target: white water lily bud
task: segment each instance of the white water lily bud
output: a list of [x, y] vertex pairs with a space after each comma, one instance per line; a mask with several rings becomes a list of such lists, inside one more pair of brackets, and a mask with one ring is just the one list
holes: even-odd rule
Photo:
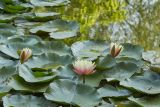
[[28, 48], [25, 48], [21, 50], [20, 56], [20, 60], [21, 64], [22, 64], [28, 60], [31, 56], [32, 54], [32, 50]]
[[89, 75], [94, 73], [96, 71], [94, 70], [96, 66], [95, 63], [91, 62], [93, 61], [83, 60], [78, 60], [76, 61], [75, 61], [73, 65], [74, 69], [75, 72], [80, 75]]
[[110, 49], [110, 53], [112, 57], [115, 57], [119, 55], [123, 48], [123, 46], [115, 43], [111, 43]]

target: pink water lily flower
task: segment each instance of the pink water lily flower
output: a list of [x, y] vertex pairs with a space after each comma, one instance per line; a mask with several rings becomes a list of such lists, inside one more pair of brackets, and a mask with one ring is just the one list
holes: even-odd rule
[[21, 64], [22, 64], [28, 60], [31, 56], [32, 54], [32, 50], [28, 48], [25, 48], [21, 50], [20, 56], [20, 60]]
[[119, 55], [123, 48], [123, 46], [115, 43], [111, 43], [110, 49], [110, 53], [112, 57], [115, 57]]
[[78, 60], [73, 63], [74, 70], [77, 74], [82, 75], [88, 75], [92, 74], [96, 71], [95, 68], [96, 67], [95, 63], [91, 62], [93, 61], [83, 60]]

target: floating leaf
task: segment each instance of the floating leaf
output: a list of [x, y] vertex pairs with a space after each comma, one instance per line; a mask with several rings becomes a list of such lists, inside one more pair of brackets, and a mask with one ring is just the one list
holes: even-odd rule
[[18, 67], [19, 75], [20, 76], [26, 81], [32, 83], [38, 83], [47, 82], [53, 80], [53, 77], [54, 79], [56, 75], [52, 72], [49, 73], [45, 72], [33, 72], [31, 69], [24, 65], [21, 65]]
[[105, 86], [100, 88], [99, 90], [98, 88], [99, 96], [102, 97], [121, 97], [119, 98], [130, 96], [131, 94], [132, 93], [128, 90], [123, 88], [117, 87], [117, 88], [110, 85], [105, 85]]
[[109, 44], [107, 42], [103, 41], [93, 41], [89, 40], [87, 41], [79, 41], [73, 44], [72, 44], [71, 48], [74, 56], [78, 58], [89, 58], [94, 59], [103, 54], [103, 52], [107, 49], [109, 49]]
[[39, 49], [39, 54], [48, 53], [55, 53], [59, 55], [72, 55], [70, 47], [69, 47], [62, 42], [58, 41], [60, 42], [54, 41], [47, 41], [49, 42], [45, 41], [40, 41], [42, 42], [37, 43], [39, 44], [33, 45]]
[[69, 3], [69, 0], [51, 0], [53, 1], [47, 0], [30, 0], [31, 4], [33, 4], [35, 6], [60, 6], [65, 5]]
[[137, 60], [143, 59], [142, 58], [142, 56], [143, 48], [138, 45], [134, 45], [126, 43], [121, 45], [123, 45], [123, 50], [118, 57], [126, 57], [133, 58]]
[[43, 54], [38, 56], [34, 56], [25, 63], [25, 64], [31, 68], [38, 68], [49, 69], [58, 68], [58, 67], [66, 65], [72, 63], [72, 62], [74, 59], [73, 57], [69, 55], [65, 55], [63, 56], [53, 53], [45, 53], [47, 54]]
[[160, 99], [160, 95], [155, 95], [157, 96], [147, 96], [140, 98], [129, 97], [128, 99], [131, 101], [132, 101], [143, 107], [159, 107], [160, 103], [159, 101]]
[[38, 97], [30, 95], [10, 95], [3, 97], [3, 106], [6, 107], [46, 107], [44, 106], [49, 107], [56, 107], [56, 104], [53, 103], [47, 100], [42, 97]]
[[116, 61], [115, 58], [111, 57], [113, 56], [108, 55], [104, 57], [100, 57], [97, 63], [97, 68], [103, 70], [108, 69], [116, 65]]
[[12, 88], [8, 85], [11, 80], [12, 77], [15, 73], [16, 75], [16, 69], [13, 67], [2, 67], [0, 70], [0, 85], [1, 83], [0, 88], [0, 96], [4, 94], [5, 93], [9, 92], [11, 89]]
[[96, 90], [96, 89], [86, 85], [81, 84], [77, 84], [74, 82], [70, 80], [59, 80], [57, 81], [56, 81], [50, 84], [49, 88], [48, 88], [44, 94], [47, 99], [53, 101], [57, 102], [70, 104], [77, 105], [81, 107], [92, 107], [98, 104], [100, 100], [100, 98], [98, 98], [98, 94]]
[[46, 41], [39, 42], [38, 38], [34, 37], [33, 36], [31, 40], [31, 37], [25, 38], [27, 37], [20, 37], [18, 38], [14, 38], [11, 40], [9, 41], [13, 43], [11, 43], [3, 45], [0, 45], [0, 51], [5, 54], [13, 58], [18, 59], [19, 59], [19, 54], [18, 56], [17, 51], [19, 51], [23, 49], [24, 48], [29, 48], [33, 51], [33, 55], [40, 55], [44, 53], [56, 53], [60, 55], [71, 55], [71, 50], [68, 46], [61, 42], [44, 42]]
[[58, 17], [59, 17], [60, 14], [55, 12], [40, 12], [38, 13], [24, 13], [22, 16], [26, 17], [24, 18], [31, 21], [47, 21], [55, 19]]
[[133, 58], [125, 57], [119, 57], [121, 58], [116, 58], [116, 62], [118, 63], [122, 62], [133, 63], [137, 65], [138, 67], [142, 67], [144, 65], [144, 61], [140, 59], [138, 60]]
[[4, 14], [0, 16], [0, 23], [6, 23], [11, 22], [15, 17], [16, 19], [16, 15], [12, 15]]
[[17, 65], [17, 63], [11, 60], [2, 60], [4, 59], [0, 60], [0, 69], [4, 67], [7, 67], [12, 66], [12, 67], [16, 65]]
[[125, 80], [120, 82], [120, 85], [133, 89], [138, 90], [136, 91], [142, 92], [148, 94], [159, 94], [160, 92], [160, 75], [154, 72], [150, 71], [144, 71], [144, 74], [138, 76], [134, 76], [129, 79], [127, 79]]
[[134, 73], [138, 72], [139, 70], [138, 66], [136, 64], [130, 63], [120, 62], [122, 63], [119, 63], [111, 69], [103, 71], [105, 76], [108, 81], [117, 80], [121, 81], [131, 77]]
[[143, 51], [142, 56], [145, 61], [152, 62], [156, 56], [156, 51], [146, 51], [148, 52], [144, 52]]
[[142, 107], [137, 104], [133, 102], [126, 99], [119, 99], [112, 98], [108, 99], [110, 100], [112, 104], [113, 104], [117, 107]]
[[34, 93], [45, 92], [45, 91], [48, 87], [49, 83], [43, 83], [39, 84], [33, 83], [29, 83], [25, 81], [24, 80], [24, 79], [16, 75], [16, 76], [13, 77], [15, 78], [11, 78], [13, 79], [9, 82], [9, 86], [11, 87], [15, 90], [19, 91], [34, 92]]
[[56, 19], [58, 20], [50, 21], [48, 22], [36, 27], [34, 27], [31, 29], [30, 30], [31, 33], [37, 33], [39, 31], [45, 32], [49, 33], [50, 37], [56, 39], [63, 39], [71, 37], [76, 36], [78, 31], [79, 31], [79, 24], [77, 22], [73, 21], [67, 21]]

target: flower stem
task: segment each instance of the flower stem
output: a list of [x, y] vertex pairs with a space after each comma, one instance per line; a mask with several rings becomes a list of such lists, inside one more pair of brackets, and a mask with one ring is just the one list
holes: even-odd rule
[[83, 80], [83, 84], [85, 84], [85, 75], [82, 75]]

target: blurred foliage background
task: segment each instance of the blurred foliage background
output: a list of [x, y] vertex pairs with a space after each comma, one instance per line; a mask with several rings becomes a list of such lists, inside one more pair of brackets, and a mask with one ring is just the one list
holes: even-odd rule
[[131, 43], [140, 44], [147, 50], [155, 50], [160, 51], [160, 17], [159, 13], [160, 7], [160, 1], [156, 0], [86, 0], [71, 0], [71, 4], [67, 6], [60, 9], [54, 9], [57, 11], [61, 13], [63, 19], [71, 20], [75, 20], [79, 22], [81, 26], [80, 27], [80, 33], [81, 37], [77, 38], [78, 37], [74, 38], [77, 40], [78, 39], [82, 40], [87, 38], [88, 36], [90, 39], [107, 40], [117, 42], [127, 42]]

